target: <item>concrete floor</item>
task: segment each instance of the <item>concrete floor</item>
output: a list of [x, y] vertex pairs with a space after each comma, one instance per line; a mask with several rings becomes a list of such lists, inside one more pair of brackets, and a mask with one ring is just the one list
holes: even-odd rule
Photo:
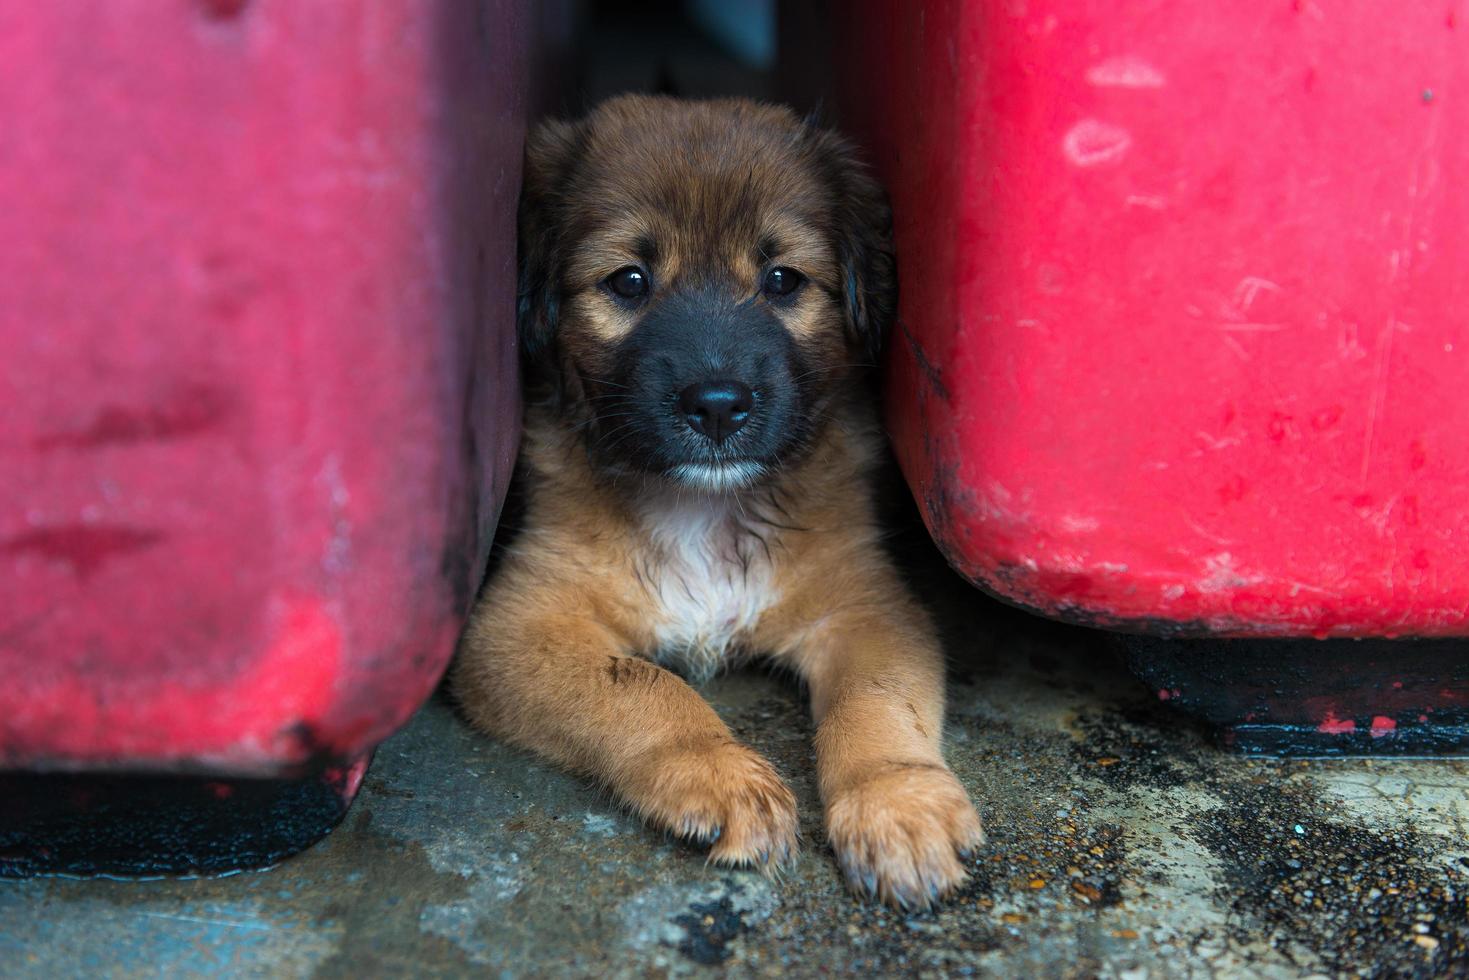
[[272, 870], [210, 880], [132, 882], [58, 880], [0, 881], [0, 977], [382, 976], [675, 976], [845, 973], [936, 976], [1241, 977], [1469, 975], [1469, 765], [1443, 761], [1259, 762], [1225, 755], [1118, 668], [1104, 635], [1031, 620], [946, 581], [938, 588], [953, 661], [948, 754], [986, 819], [992, 844], [972, 862], [973, 882], [940, 912], [910, 915], [860, 905], [845, 893], [823, 840], [811, 769], [810, 730], [797, 689], [778, 679], [746, 673], [718, 680], [707, 692], [738, 735], [773, 759], [800, 798], [806, 847], [796, 869], [782, 881], [706, 867], [699, 851], [642, 828], [594, 789], [469, 731], [446, 704], [435, 700], [380, 750], [362, 793], [340, 828], [321, 844]]

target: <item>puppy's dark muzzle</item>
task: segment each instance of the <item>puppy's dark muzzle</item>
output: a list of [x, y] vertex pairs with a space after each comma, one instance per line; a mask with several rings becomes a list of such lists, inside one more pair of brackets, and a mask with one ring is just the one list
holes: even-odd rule
[[790, 451], [801, 444], [811, 420], [799, 380], [813, 376], [802, 360], [795, 340], [769, 306], [755, 298], [741, 299], [711, 288], [671, 291], [645, 314], [616, 347], [608, 370], [589, 386], [599, 423], [591, 432], [591, 452], [601, 466], [665, 474], [679, 480], [692, 479], [686, 475], [733, 466], [738, 473], [768, 472]]
[[722, 380], [690, 385], [681, 392], [678, 399], [679, 409], [690, 428], [718, 445], [745, 425], [754, 409], [754, 394], [748, 386], [737, 381]]

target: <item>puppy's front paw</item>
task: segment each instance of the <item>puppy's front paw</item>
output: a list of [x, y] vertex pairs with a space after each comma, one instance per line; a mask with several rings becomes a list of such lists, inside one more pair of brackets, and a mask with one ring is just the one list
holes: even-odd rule
[[719, 739], [696, 748], [679, 748], [650, 758], [644, 777], [629, 795], [644, 819], [685, 838], [710, 845], [710, 860], [726, 866], [755, 866], [770, 872], [792, 861], [798, 848], [795, 798], [767, 760], [748, 748], [728, 739]]
[[923, 764], [905, 764], [882, 769], [833, 794], [827, 808], [828, 836], [851, 888], [858, 893], [906, 909], [927, 908], [963, 882], [968, 876], [958, 857], [985, 842], [979, 818], [963, 787], [946, 767]]

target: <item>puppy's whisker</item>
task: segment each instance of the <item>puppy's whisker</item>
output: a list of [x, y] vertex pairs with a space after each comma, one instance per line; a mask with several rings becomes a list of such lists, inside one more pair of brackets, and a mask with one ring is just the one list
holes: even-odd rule
[[625, 423], [624, 425], [605, 433], [591, 441], [591, 448], [599, 453], [608, 454], [614, 451], [630, 436], [631, 432], [623, 431], [630, 428], [633, 423]]
[[[610, 452], [620, 445], [632, 434], [629, 430], [636, 424], [636, 419], [620, 425], [600, 434], [594, 441], [594, 446], [605, 452]], [[606, 440], [619, 433], [623, 433], [615, 442], [608, 444]]]
[[614, 413], [609, 415], [599, 416], [594, 415], [588, 418], [574, 424], [574, 428], [579, 431], [600, 422], [605, 422], [611, 419], [631, 417], [638, 413], [630, 411], [628, 412]]
[[[613, 453], [631, 437], [632, 432], [627, 432], [619, 437], [615, 442], [608, 444], [601, 442], [594, 444], [594, 448], [606, 457], [611, 457]], [[630, 423], [613, 432], [619, 432], [623, 429], [630, 428]]]
[[[618, 418], [636, 418], [637, 412], [624, 412], [600, 417], [594, 416], [574, 424], [571, 428], [575, 433], [581, 433], [599, 424]], [[608, 436], [608, 431], [602, 431], [597, 437], [598, 442]], [[633, 423], [624, 423], [619, 429]]]
[[606, 417], [599, 422], [614, 418], [624, 418], [629, 419], [615, 426], [598, 430], [598, 440], [602, 441], [617, 433], [624, 431], [637, 423], [639, 414], [635, 412], [628, 412]]
[[812, 377], [833, 375], [845, 370], [875, 368], [877, 364], [870, 362], [853, 362], [851, 363], [841, 363], [823, 366], [806, 372], [791, 379], [791, 383], [795, 384]]

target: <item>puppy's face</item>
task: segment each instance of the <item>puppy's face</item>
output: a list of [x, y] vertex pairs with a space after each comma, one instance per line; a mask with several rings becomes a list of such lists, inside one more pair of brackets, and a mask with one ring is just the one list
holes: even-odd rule
[[860, 171], [844, 141], [804, 124], [786, 110], [737, 101], [698, 103], [661, 98], [627, 97], [611, 101], [577, 124], [546, 124], [530, 141], [522, 215], [521, 334], [527, 352], [555, 375], [566, 405], [585, 433], [593, 465], [612, 474], [641, 473], [711, 490], [753, 485], [802, 453], [819, 434], [832, 400], [854, 369], [872, 360], [891, 310], [893, 284], [887, 210], [877, 186]]

